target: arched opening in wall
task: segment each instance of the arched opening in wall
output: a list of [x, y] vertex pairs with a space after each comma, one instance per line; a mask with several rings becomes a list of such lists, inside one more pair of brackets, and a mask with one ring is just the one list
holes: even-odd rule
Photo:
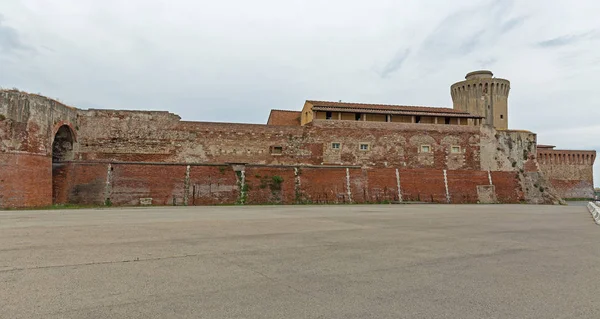
[[66, 162], [74, 159], [74, 153], [73, 146], [75, 142], [75, 137], [70, 127], [66, 125], [62, 125], [58, 130], [54, 137], [52, 145], [52, 192], [53, 204], [63, 204], [67, 203], [66, 185], [67, 185], [68, 172]]
[[66, 125], [62, 125], [59, 129], [56, 134], [53, 141], [52, 148], [52, 163], [58, 163], [68, 161], [74, 158], [73, 150], [74, 138], [73, 134], [70, 128]]

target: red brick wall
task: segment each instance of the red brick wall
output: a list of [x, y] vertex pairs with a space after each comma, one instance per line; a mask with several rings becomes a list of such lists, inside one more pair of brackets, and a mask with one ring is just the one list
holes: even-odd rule
[[561, 179], [556, 179], [550, 178], [549, 181], [554, 188], [555, 188], [562, 198], [570, 199], [579, 198], [593, 198], [593, 182], [589, 180], [573, 179], [569, 180]]
[[251, 204], [279, 203], [288, 204], [292, 204], [296, 202], [295, 182], [295, 176], [294, 169], [289, 167], [282, 168], [272, 167], [255, 167], [247, 166], [245, 172], [245, 180], [248, 187], [248, 194], [246, 203]]
[[368, 182], [367, 188], [368, 192], [365, 197], [365, 201], [370, 202], [376, 202], [395, 201], [399, 200], [398, 193], [396, 173], [396, 169], [390, 168], [384, 168], [380, 169], [363, 170], [366, 174], [366, 182]]
[[501, 172], [497, 171], [495, 172], [491, 172], [492, 180], [496, 190], [497, 198], [498, 202], [503, 203], [518, 203], [524, 201], [524, 196], [523, 191], [519, 182], [518, 173], [514, 172]]
[[108, 165], [104, 163], [63, 163], [53, 165], [53, 204], [60, 204], [73, 203], [91, 205], [101, 205], [105, 204], [105, 195]]
[[346, 168], [308, 168], [304, 167], [299, 170], [301, 183], [300, 191], [303, 201], [311, 203], [345, 203], [349, 201], [346, 184]]
[[[330, 165], [420, 168], [480, 170], [479, 127], [472, 126], [339, 121], [318, 121], [305, 126], [278, 126], [228, 123], [186, 122], [168, 113], [153, 112], [103, 111], [94, 110], [82, 114], [79, 121], [79, 154], [83, 160], [189, 163], [203, 164], [244, 163], [259, 165]], [[449, 154], [452, 145], [460, 145], [463, 151], [459, 154]], [[420, 154], [420, 145], [430, 145], [431, 154]], [[271, 147], [282, 147], [281, 154], [271, 154]], [[366, 151], [360, 150], [360, 143], [367, 143], [371, 147]], [[331, 149], [332, 141], [340, 144], [340, 149]]]
[[458, 170], [456, 171], [447, 171], [448, 188], [450, 197], [452, 203], [473, 203], [478, 201], [477, 186], [480, 185], [489, 185], [488, 173], [484, 171], [470, 171]]
[[0, 207], [33, 207], [48, 206], [52, 204], [52, 175], [51, 158], [46, 156], [27, 154], [16, 154], [8, 153], [6, 154], [0, 154]]
[[153, 198], [153, 205], [183, 205], [184, 195], [184, 183], [187, 165], [155, 165], [133, 164], [112, 164], [112, 191], [110, 198], [112, 204], [119, 205], [138, 205], [140, 198]]
[[446, 193], [443, 174], [443, 170], [427, 169], [400, 169], [400, 182], [404, 201], [411, 201], [434, 202], [443, 203], [447, 202], [446, 197]]
[[230, 165], [224, 165], [222, 166], [190, 166], [190, 183], [189, 190], [188, 205], [204, 205], [231, 204], [235, 203], [239, 197], [239, 189], [236, 174]]
[[[198, 205], [235, 204], [245, 200], [246, 204], [340, 203], [358, 203], [394, 201], [398, 200], [396, 168], [374, 168], [370, 169], [335, 167], [299, 167], [298, 172], [299, 185], [293, 166], [245, 166], [246, 194], [241, 197], [239, 177], [232, 166], [226, 165], [189, 166], [189, 180], [186, 184], [187, 165], [127, 164], [112, 164], [109, 198], [114, 205], [139, 205], [140, 198], [153, 198], [153, 205]], [[84, 204], [102, 204], [105, 196], [108, 163], [71, 163], [60, 167], [61, 171], [54, 184], [57, 201]], [[415, 201], [447, 203], [443, 170], [429, 169], [399, 169], [402, 196], [404, 201]], [[487, 171], [448, 170], [447, 177], [451, 203], [474, 203], [478, 202], [477, 185], [489, 185]], [[491, 172], [499, 202], [515, 203], [524, 200], [516, 172]], [[347, 171], [350, 177], [350, 197], [347, 188]]]
[[561, 197], [565, 199], [574, 198], [593, 198], [594, 194], [593, 179], [593, 167], [596, 157], [596, 151], [559, 150], [540, 148], [537, 153], [537, 159], [541, 170]]

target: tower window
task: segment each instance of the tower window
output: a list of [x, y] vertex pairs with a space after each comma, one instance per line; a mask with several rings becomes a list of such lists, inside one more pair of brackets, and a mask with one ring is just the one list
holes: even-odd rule
[[356, 113], [355, 115], [355, 119], [356, 121], [360, 121], [361, 119], [361, 113]]
[[501, 113], [500, 118], [501, 119], [503, 119], [503, 115]]
[[328, 120], [332, 119], [332, 112], [326, 112], [326, 119]]

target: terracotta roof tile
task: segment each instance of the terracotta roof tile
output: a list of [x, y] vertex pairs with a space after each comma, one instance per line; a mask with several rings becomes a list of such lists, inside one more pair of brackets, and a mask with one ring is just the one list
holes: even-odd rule
[[267, 125], [288, 126], [300, 126], [301, 122], [300, 123], [301, 111], [278, 110], [272, 109], [269, 116], [268, 120]]
[[449, 108], [436, 107], [414, 106], [393, 105], [379, 104], [348, 103], [346, 102], [337, 102], [321, 101], [307, 100], [306, 102], [311, 104], [315, 107], [320, 107], [356, 109], [368, 109], [372, 110], [393, 111], [423, 112], [430, 113], [442, 113], [465, 114], [469, 114], [469, 113]]

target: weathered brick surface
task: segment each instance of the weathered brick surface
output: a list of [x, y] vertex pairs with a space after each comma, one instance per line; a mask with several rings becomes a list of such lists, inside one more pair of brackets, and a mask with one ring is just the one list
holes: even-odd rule
[[257, 167], [247, 166], [245, 172], [245, 181], [248, 186], [248, 194], [246, 203], [251, 204], [292, 204], [299, 200], [296, 195], [296, 186], [294, 169], [289, 167], [282, 168], [272, 167]]
[[[378, 202], [384, 202], [399, 201], [396, 173], [396, 169], [392, 168], [382, 168], [380, 169], [373, 169], [363, 170], [363, 174], [366, 174], [366, 178], [360, 181], [363, 183], [368, 183], [364, 193], [364, 201], [377, 203]], [[360, 195], [360, 188], [358, 195]], [[354, 186], [355, 182], [353, 182]]]
[[[323, 164], [348, 165], [363, 165], [379, 167], [414, 167], [449, 169], [479, 169], [479, 127], [470, 126], [339, 121], [316, 121], [303, 127], [224, 123], [186, 122], [171, 114], [164, 112], [150, 112], [146, 114], [135, 112], [100, 111], [94, 110], [83, 114], [79, 119], [80, 135], [80, 156], [86, 160], [106, 160], [160, 162], [215, 163], [238, 163], [284, 165], [319, 165]], [[433, 151], [429, 154], [420, 154], [421, 145], [429, 145]], [[461, 146], [461, 154], [450, 154], [451, 146]], [[369, 144], [369, 150], [360, 150], [360, 144]], [[281, 147], [281, 153], [273, 154], [273, 147]], [[340, 144], [340, 149], [331, 149], [334, 142]]]
[[[54, 202], [103, 203], [106, 199], [117, 205], [136, 205], [141, 198], [151, 197], [157, 205], [248, 203], [282, 203], [305, 202], [331, 203], [392, 201], [399, 199], [395, 168], [400, 170], [402, 199], [439, 202], [447, 202], [443, 171], [448, 171], [448, 190], [451, 202], [477, 202], [477, 186], [487, 185], [484, 172], [490, 170], [499, 179], [495, 184], [499, 202], [547, 202], [533, 187], [523, 187], [523, 180], [532, 185], [545, 185], [535, 157], [536, 135], [526, 131], [499, 131], [486, 127], [458, 125], [315, 120], [306, 126], [285, 126], [181, 121], [180, 117], [169, 112], [147, 111], [79, 110], [40, 96], [13, 91], [0, 91], [0, 152], [4, 153], [4, 167], [17, 167], [19, 174], [2, 172], [5, 180], [17, 180], [0, 186], [0, 206], [37, 206], [49, 204], [54, 190]], [[48, 159], [52, 154], [52, 143], [58, 129], [66, 124], [73, 136], [72, 163], [54, 165], [54, 186], [52, 186], [52, 166]], [[580, 194], [589, 184], [575, 182], [587, 179], [591, 169], [581, 176], [575, 171], [562, 170], [559, 176], [547, 170], [562, 194]], [[229, 164], [246, 164], [248, 192], [240, 188], [239, 178]], [[16, 152], [21, 155], [38, 154], [47, 159], [8, 160]], [[281, 177], [278, 188], [265, 181], [265, 177]], [[113, 171], [109, 174], [101, 168], [112, 162]], [[296, 179], [293, 166], [302, 166]], [[40, 181], [28, 178], [39, 171]], [[424, 145], [429, 146], [431, 152], [421, 152]], [[551, 188], [543, 186], [545, 192], [554, 192]], [[41, 195], [30, 195], [34, 189]]]
[[300, 111], [280, 110], [271, 110], [267, 123], [267, 125], [291, 126], [300, 126], [301, 113]]
[[108, 170], [108, 164], [102, 163], [63, 163], [53, 165], [53, 204], [59, 204], [74, 203], [92, 205], [101, 205], [105, 204], [106, 194], [106, 185]]
[[139, 205], [141, 198], [152, 198], [153, 205], [183, 205], [184, 195], [184, 184], [187, 166], [181, 165], [154, 165], [132, 164], [112, 164], [112, 192], [110, 196], [111, 202], [116, 205]]
[[523, 191], [519, 181], [518, 173], [514, 172], [497, 172], [491, 172], [492, 180], [495, 186], [497, 195], [497, 200], [501, 203], [518, 203], [524, 201], [525, 199]]
[[411, 170], [407, 169], [402, 169], [400, 172], [400, 176], [401, 188], [404, 200], [409, 201], [435, 202], [442, 203], [447, 202], [446, 197], [446, 193], [443, 174], [443, 170], [431, 169], [415, 169]]
[[553, 187], [557, 190], [561, 197], [567, 199], [583, 199], [581, 198], [589, 199], [593, 198], [593, 182], [589, 180], [575, 179], [570, 180], [566, 179], [554, 179], [550, 178], [549, 181]]
[[467, 171], [461, 170], [459, 171], [447, 171], [448, 188], [450, 197], [452, 203], [471, 203], [476, 202], [479, 200], [477, 192], [477, 186], [485, 185], [489, 185], [488, 173], [483, 171]]
[[301, 191], [301, 195], [304, 201], [314, 203], [349, 203], [352, 198], [349, 198], [346, 185], [346, 168], [301, 168], [300, 171]]
[[47, 156], [19, 153], [0, 153], [0, 208], [5, 207], [26, 207], [47, 206], [52, 204], [52, 173], [51, 158]]
[[190, 180], [188, 200], [188, 205], [206, 205], [229, 204], [235, 203], [239, 198], [239, 189], [236, 174], [230, 165], [223, 165], [221, 166], [190, 166]]
[[539, 168], [549, 180], [560, 196], [564, 198], [593, 198], [594, 194], [593, 181], [593, 167], [596, 157], [596, 151], [576, 151], [548, 149], [540, 148], [537, 153]]
[[[125, 164], [113, 163], [107, 190], [106, 183], [108, 163], [70, 163], [60, 166], [60, 178], [55, 181], [55, 187], [63, 188], [55, 192], [58, 201], [67, 201], [80, 204], [100, 204], [108, 197], [114, 205], [139, 205], [140, 198], [153, 198], [152, 205], [203, 205], [244, 203], [249, 204], [339, 203], [358, 203], [395, 201], [399, 199], [397, 185], [396, 170], [392, 168], [380, 168], [364, 169], [353, 167], [338, 167], [245, 166], [244, 172], [246, 187], [241, 188], [241, 172], [238, 176], [231, 165], [189, 165], [189, 180], [185, 178], [188, 165], [140, 164]], [[402, 197], [404, 201], [447, 202], [443, 170], [427, 169], [399, 169]], [[486, 171], [447, 171], [448, 187], [451, 203], [478, 203], [477, 186], [490, 184]], [[499, 202], [515, 203], [523, 200], [517, 175], [513, 172], [491, 172]], [[351, 194], [347, 193], [349, 180]], [[245, 196], [242, 195], [241, 189], [245, 189]]]

